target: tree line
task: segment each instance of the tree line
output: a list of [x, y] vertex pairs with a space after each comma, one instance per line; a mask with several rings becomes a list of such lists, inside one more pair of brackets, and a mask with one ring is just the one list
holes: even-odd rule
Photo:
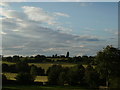
[[[54, 65], [50, 67], [49, 68], [46, 73], [46, 74], [48, 77], [48, 84], [51, 85], [63, 85], [80, 86], [84, 86], [90, 88], [98, 88], [100, 86], [104, 86], [114, 88], [120, 88], [120, 50], [117, 48], [112, 47], [114, 46], [107, 46], [102, 50], [97, 53], [97, 54], [94, 58], [94, 64], [92, 63], [87, 63], [85, 68], [82, 64], [77, 64], [76, 66], [72, 67], [63, 67], [60, 65]], [[29, 82], [25, 82], [26, 80], [27, 77], [29, 81], [30, 82], [34, 82], [35, 78], [37, 74], [35, 73], [37, 72], [35, 68], [35, 66], [31, 66], [33, 67], [27, 72], [28, 69], [23, 70], [21, 69], [24, 69], [23, 66], [21, 67], [19, 67], [18, 72], [19, 70], [19, 74], [16, 77], [16, 81], [18, 82], [22, 82], [24, 81], [24, 83], [28, 83]], [[18, 67], [20, 65], [19, 63]], [[27, 65], [26, 65], [26, 66], [30, 67]]]
[[17, 55], [11, 56], [6, 57], [2, 56], [2, 61], [13, 62], [15, 63], [20, 61], [24, 61], [28, 63], [43, 63], [47, 62], [50, 63], [48, 62], [55, 63], [74, 63], [89, 64], [90, 63], [95, 64], [94, 60], [95, 56], [89, 56], [85, 55], [81, 56], [77, 56], [71, 57], [69, 56], [69, 52], [67, 52], [65, 57], [65, 55], [62, 55], [58, 56], [57, 54], [50, 56], [41, 55], [31, 56], [27, 56], [25, 57]]

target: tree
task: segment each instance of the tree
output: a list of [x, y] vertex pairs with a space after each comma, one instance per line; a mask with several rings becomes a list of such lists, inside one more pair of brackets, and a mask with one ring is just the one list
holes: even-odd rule
[[58, 84], [63, 86], [65, 84], [66, 78], [66, 73], [65, 72], [61, 72], [59, 75], [58, 80]]
[[45, 70], [40, 67], [38, 67], [37, 70], [37, 75], [41, 76], [45, 75]]
[[16, 65], [15, 64], [11, 64], [10, 66], [9, 64], [9, 72], [13, 73], [17, 73], [18, 71], [16, 69]]
[[16, 63], [16, 68], [18, 72], [29, 72], [30, 71], [30, 67], [29, 67], [28, 63], [21, 61], [20, 61]]
[[69, 55], [69, 52], [67, 52], [66, 56], [68, 59]]
[[8, 64], [4, 64], [3, 62], [2, 67], [2, 72], [8, 72], [9, 71], [9, 67]]
[[97, 70], [100, 74], [101, 78], [106, 78], [106, 86], [108, 87], [110, 82], [109, 81], [111, 77], [119, 77], [120, 75], [120, 59], [119, 61], [120, 55], [120, 50], [118, 50], [118, 49], [111, 46], [107, 46], [107, 47], [102, 50], [103, 51], [98, 52], [96, 58], [95, 57], [97, 64]]
[[88, 87], [93, 88], [97, 88], [99, 85], [99, 74], [94, 70], [96, 69], [92, 69], [94, 68], [90, 65], [89, 64], [86, 68], [85, 72], [85, 76], [84, 77], [85, 81], [88, 86]]
[[62, 71], [60, 73], [58, 79], [58, 84], [63, 86], [63, 85], [68, 83], [68, 76], [67, 76], [69, 69], [68, 67], [64, 67]]
[[12, 59], [12, 57], [8, 56], [10, 57], [6, 57], [6, 61], [10, 62], [14, 61]]
[[20, 57], [16, 55], [14, 55], [13, 58], [13, 62], [17, 62], [20, 61]]
[[15, 77], [16, 81], [20, 84], [24, 84], [22, 85], [27, 84], [32, 84], [33, 83], [35, 79], [34, 76], [30, 75], [32, 74], [26, 73], [20, 72], [22, 73], [20, 73]]
[[69, 71], [68, 72], [68, 81], [69, 85], [75, 85], [82, 84], [85, 70], [83, 66], [81, 65], [76, 65], [78, 66], [71, 67]]
[[37, 67], [34, 65], [32, 65], [30, 70], [30, 74], [34, 76], [35, 77], [38, 75], [37, 71]]
[[35, 58], [36, 61], [38, 62], [42, 62], [47, 58], [43, 55], [36, 55]]
[[7, 78], [3, 73], [2, 75], [2, 85], [3, 85], [7, 84], [7, 80], [8, 82]]
[[58, 85], [58, 81], [60, 73], [61, 73], [63, 68], [62, 67], [61, 65], [54, 65], [47, 70], [49, 70], [48, 73], [48, 81], [50, 85]]

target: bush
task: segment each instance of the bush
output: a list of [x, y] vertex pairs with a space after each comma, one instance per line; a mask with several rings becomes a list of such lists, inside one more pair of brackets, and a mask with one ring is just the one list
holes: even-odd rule
[[33, 83], [35, 79], [34, 76], [30, 75], [32, 74], [26, 73], [19, 73], [15, 78], [18, 83], [21, 84], [32, 84]]
[[8, 81], [6, 76], [3, 74], [2, 75], [2, 83], [3, 85], [7, 84], [7, 80]]
[[58, 81], [60, 73], [61, 73], [63, 68], [62, 67], [61, 65], [54, 65], [47, 70], [49, 70], [48, 75], [48, 81], [50, 85], [58, 85]]
[[71, 68], [70, 69], [67, 76], [68, 78], [68, 84], [70, 85], [74, 85], [72, 86], [77, 85], [78, 85], [83, 83], [83, 79], [85, 70], [83, 66], [82, 65], [78, 65], [76, 66], [75, 66]]
[[9, 71], [9, 67], [8, 64], [4, 64], [3, 62], [2, 67], [2, 72], [8, 72]]
[[27, 63], [23, 61], [19, 61], [21, 62], [17, 62], [16, 65], [16, 69], [19, 73], [22, 72], [29, 72], [30, 71], [30, 67], [29, 67], [28, 63]]
[[120, 90], [120, 77], [114, 77], [110, 79], [110, 87], [113, 88], [119, 88]]
[[89, 88], [97, 88], [99, 86], [99, 82], [100, 78], [99, 80], [99, 74], [94, 70], [96, 69], [92, 69], [94, 68], [90, 65], [88, 65], [86, 69], [84, 79], [85, 77], [85, 81]]

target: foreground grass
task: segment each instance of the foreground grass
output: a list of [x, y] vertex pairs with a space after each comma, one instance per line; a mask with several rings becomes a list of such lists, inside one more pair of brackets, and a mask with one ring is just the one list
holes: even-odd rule
[[[1, 90], [89, 90], [81, 87], [79, 87], [65, 86], [3, 86], [3, 89]], [[91, 90], [95, 90], [93, 89], [88, 89]]]

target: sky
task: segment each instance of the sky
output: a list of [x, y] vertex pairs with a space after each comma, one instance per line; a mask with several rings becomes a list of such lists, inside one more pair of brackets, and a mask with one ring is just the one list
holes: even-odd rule
[[2, 0], [2, 2], [118, 2], [120, 0]]
[[108, 45], [113, 45], [114, 47], [118, 47], [118, 3], [116, 2], [45, 2], [18, 2], [14, 3], [13, 2], [9, 3], [0, 3], [0, 12], [0, 20], [2, 21], [1, 25], [2, 29], [0, 33], [2, 36], [2, 54], [7, 56], [12, 55], [22, 55], [24, 56], [41, 54], [42, 55], [50, 56], [54, 54], [62, 55], [64, 54], [65, 55], [67, 51], [69, 51], [71, 56], [72, 56], [95, 55], [96, 53], [104, 48]]

